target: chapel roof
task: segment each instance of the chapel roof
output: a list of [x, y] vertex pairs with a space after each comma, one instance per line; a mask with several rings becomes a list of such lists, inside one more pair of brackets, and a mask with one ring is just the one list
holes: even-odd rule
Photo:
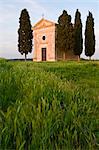
[[42, 19], [35, 24], [32, 29], [34, 30], [40, 28], [52, 26], [56, 24], [55, 22], [47, 20], [47, 19], [42, 18]]

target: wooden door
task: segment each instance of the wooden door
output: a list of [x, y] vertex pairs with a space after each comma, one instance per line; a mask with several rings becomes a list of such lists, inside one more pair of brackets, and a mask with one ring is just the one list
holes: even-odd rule
[[42, 61], [46, 61], [46, 48], [42, 48]]

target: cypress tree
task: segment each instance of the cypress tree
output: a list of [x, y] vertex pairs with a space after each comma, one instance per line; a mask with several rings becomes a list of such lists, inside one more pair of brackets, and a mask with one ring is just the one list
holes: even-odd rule
[[94, 26], [94, 20], [93, 16], [91, 12], [89, 12], [89, 16], [88, 14], [86, 22], [85, 35], [85, 55], [90, 57], [88, 58], [91, 59], [91, 57], [95, 52], [95, 41]]
[[80, 60], [80, 56], [82, 52], [83, 48], [83, 43], [82, 32], [82, 28], [81, 15], [78, 9], [77, 8], [75, 15], [74, 29], [74, 54], [77, 55], [78, 55], [78, 60]]
[[67, 11], [64, 10], [62, 14], [63, 15], [60, 15], [58, 19], [57, 32], [57, 41], [58, 47], [59, 49], [64, 51], [65, 50], [67, 49], [67, 45], [66, 41], [68, 33], [68, 29], [67, 31], [68, 27], [68, 21], [69, 23]]
[[32, 28], [29, 15], [27, 10], [25, 9], [24, 8], [21, 12], [20, 19], [19, 17], [19, 22], [20, 26], [19, 24], [18, 35], [18, 50], [22, 55], [25, 54], [25, 59], [26, 61], [26, 57], [29, 52], [31, 53], [32, 51], [32, 37], [33, 39], [32, 31], [31, 26]]
[[73, 50], [73, 42], [74, 44], [73, 39], [73, 26], [71, 22], [71, 16], [66, 13], [68, 12], [64, 10], [62, 14], [63, 15], [60, 15], [58, 19], [57, 32], [57, 40], [56, 44], [57, 48], [61, 51], [64, 51], [65, 53], [69, 51], [69, 50]]
[[68, 36], [67, 41], [68, 41], [67, 45], [68, 47], [68, 51], [71, 51], [73, 54], [74, 50], [74, 28], [72, 23], [70, 21], [68, 31]]

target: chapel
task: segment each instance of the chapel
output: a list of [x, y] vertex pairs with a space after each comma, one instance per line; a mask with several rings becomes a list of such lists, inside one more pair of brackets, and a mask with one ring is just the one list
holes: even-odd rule
[[51, 21], [47, 20], [43, 18], [35, 24], [32, 29], [33, 31], [33, 48], [34, 46], [33, 53], [33, 61], [49, 61], [66, 60], [72, 60], [70, 59], [74, 60], [77, 59], [77, 56], [72, 53], [74, 52], [70, 52], [66, 53], [64, 51], [60, 51], [56, 46], [56, 42], [57, 30], [57, 24]]

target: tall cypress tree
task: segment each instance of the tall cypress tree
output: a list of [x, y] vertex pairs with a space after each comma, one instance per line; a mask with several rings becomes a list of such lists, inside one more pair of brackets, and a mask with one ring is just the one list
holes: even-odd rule
[[81, 15], [78, 9], [77, 8], [75, 15], [74, 29], [74, 54], [77, 55], [78, 55], [78, 60], [80, 60], [80, 56], [82, 52], [83, 48], [83, 43], [82, 32], [82, 28]]
[[60, 51], [64, 51], [65, 53], [69, 51], [69, 50], [73, 50], [73, 26], [71, 22], [71, 16], [66, 13], [68, 12], [64, 10], [62, 14], [63, 15], [60, 15], [58, 19], [57, 32], [57, 42], [56, 43], [58, 44], [56, 44], [58, 48]]
[[68, 44], [67, 42], [68, 49], [67, 50], [72, 52], [73, 54], [74, 50], [74, 28], [72, 23], [70, 21], [68, 31], [68, 39], [67, 37]]
[[32, 51], [32, 37], [33, 39], [32, 31], [31, 26], [32, 28], [29, 15], [27, 10], [25, 9], [24, 8], [21, 12], [21, 14], [19, 20], [20, 25], [18, 31], [18, 37], [19, 35], [18, 40], [18, 50], [22, 55], [25, 54], [25, 59], [26, 61], [26, 57], [29, 52], [31, 53]]
[[69, 20], [68, 16], [67, 11], [64, 10], [62, 14], [63, 15], [60, 15], [58, 19], [57, 32], [57, 45], [59, 49], [65, 51], [63, 50], [67, 50], [67, 41], [66, 40], [68, 36], [68, 25], [69, 21], [68, 18]]
[[88, 58], [91, 59], [91, 57], [95, 52], [95, 41], [94, 26], [94, 20], [93, 16], [91, 12], [89, 12], [89, 16], [88, 14], [86, 22], [85, 35], [85, 55], [90, 57]]

